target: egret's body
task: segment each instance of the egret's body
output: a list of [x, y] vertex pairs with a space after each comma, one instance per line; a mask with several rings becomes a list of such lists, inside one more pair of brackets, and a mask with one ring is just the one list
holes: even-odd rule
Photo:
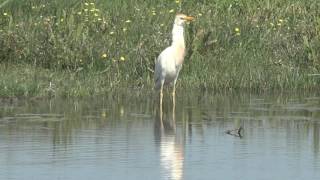
[[164, 85], [168, 85], [175, 81], [178, 77], [179, 72], [181, 68], [184, 56], [184, 52], [185, 50], [183, 46], [179, 49], [171, 46], [167, 48], [159, 55], [159, 56], [156, 63], [155, 71], [156, 75], [155, 80], [155, 89], [160, 89], [162, 84]]
[[185, 22], [193, 20], [195, 18], [182, 14], [178, 14], [175, 19], [172, 32], [172, 44], [163, 51], [160, 54], [155, 63], [155, 73], [154, 77], [155, 81], [155, 89], [158, 90], [160, 89], [160, 102], [162, 105], [163, 89], [164, 86], [173, 83], [173, 90], [172, 94], [175, 95], [175, 88], [176, 82], [184, 60], [185, 54], [184, 26]]

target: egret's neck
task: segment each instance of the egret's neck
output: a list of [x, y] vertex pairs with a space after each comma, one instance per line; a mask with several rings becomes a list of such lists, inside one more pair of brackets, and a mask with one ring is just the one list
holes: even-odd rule
[[174, 24], [172, 32], [172, 46], [178, 47], [181, 48], [185, 48], [184, 35], [184, 30], [183, 26], [178, 25]]

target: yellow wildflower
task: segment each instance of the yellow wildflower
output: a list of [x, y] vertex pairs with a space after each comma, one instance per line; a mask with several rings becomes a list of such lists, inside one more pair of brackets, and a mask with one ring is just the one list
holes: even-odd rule
[[283, 21], [283, 19], [279, 19], [279, 22], [282, 23]]
[[89, 11], [87, 10], [89, 9], [84, 9], [85, 12]]
[[97, 17], [98, 15], [99, 14], [95, 13], [94, 16]]
[[99, 21], [102, 21], [102, 19], [100, 18], [96, 19]]
[[92, 3], [91, 1], [90, 5], [94, 5], [93, 1]]
[[179, 0], [174, 1], [178, 4], [179, 2], [180, 4], [180, 0]]
[[122, 55], [120, 58], [121, 61], [125, 61], [125, 59]]
[[83, 3], [87, 6], [89, 5], [87, 2]]
[[173, 13], [174, 11], [174, 9], [172, 9], [168, 11], [170, 12], [168, 13]]
[[127, 28], [123, 28], [123, 32], [126, 32], [127, 30]]
[[113, 35], [115, 33], [112, 31], [108, 34]]
[[81, 15], [83, 13], [80, 11], [76, 14]]
[[106, 58], [107, 56], [107, 54], [105, 53], [104, 54], [103, 53], [101, 57], [103, 58]]
[[202, 16], [202, 13], [199, 13], [198, 16]]
[[61, 17], [60, 22], [63, 22], [65, 20], [62, 18]]
[[240, 32], [240, 30], [237, 26], [235, 29], [235, 32]]
[[9, 14], [5, 12], [5, 13], [2, 14], [5, 16], [7, 16]]
[[127, 20], [124, 22], [129, 23], [131, 22], [131, 20]]

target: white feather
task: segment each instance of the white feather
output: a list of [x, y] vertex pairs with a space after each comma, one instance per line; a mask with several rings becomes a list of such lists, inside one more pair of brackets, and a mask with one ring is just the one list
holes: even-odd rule
[[155, 84], [155, 89], [158, 90], [160, 89], [162, 84], [164, 85], [168, 85], [172, 83], [176, 83], [179, 73], [181, 69], [185, 54], [184, 30], [183, 26], [186, 20], [184, 18], [188, 16], [181, 14], [180, 14], [176, 16], [172, 32], [172, 44], [160, 53], [155, 63], [155, 72], [154, 76]]

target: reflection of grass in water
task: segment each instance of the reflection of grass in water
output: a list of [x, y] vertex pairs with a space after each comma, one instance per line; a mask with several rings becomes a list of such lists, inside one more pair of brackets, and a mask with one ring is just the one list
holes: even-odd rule
[[25, 123], [29, 123], [50, 122], [57, 122], [65, 120], [63, 116], [64, 115], [58, 114], [37, 114], [29, 113], [26, 113], [22, 114], [15, 114], [14, 116], [1, 118], [1, 121], [7, 121], [5, 122], [10, 123], [13, 121], [17, 123], [18, 121], [22, 121]]
[[0, 104], [0, 126], [2, 126], [1, 132], [8, 132], [13, 131], [18, 132], [26, 128], [35, 130], [38, 133], [45, 133], [46, 136], [52, 136], [54, 143], [67, 143], [71, 141], [74, 133], [81, 133], [81, 130], [88, 130], [88, 132], [94, 131], [98, 129], [108, 129], [117, 128], [121, 124], [126, 124], [130, 122], [132, 123], [135, 121], [143, 123], [142, 119], [149, 121], [152, 117], [153, 99], [151, 94], [143, 93], [143, 95], [147, 95], [148, 98], [139, 93], [130, 92], [134, 95], [127, 97], [128, 92], [119, 92], [113, 94], [101, 96], [93, 98], [73, 99], [55, 98], [51, 99], [25, 99], [17, 100], [16, 104], [6, 103]]
[[[52, 137], [53, 143], [70, 143], [76, 137], [75, 133], [87, 133], [96, 132], [97, 128], [107, 133], [118, 128], [125, 128], [129, 129], [139, 126], [149, 125], [156, 122], [158, 107], [157, 101], [152, 94], [145, 91], [118, 91], [118, 92], [93, 98], [65, 99], [54, 98], [50, 100], [46, 99], [30, 100], [19, 100], [13, 104], [7, 103], [0, 104], [0, 124], [2, 133], [18, 132], [21, 130], [30, 129], [31, 133], [45, 133], [42, 135]], [[215, 127], [220, 128], [222, 133], [227, 129], [233, 129], [244, 124], [245, 134], [252, 133], [252, 129], [264, 129], [268, 131], [272, 128], [282, 128], [290, 130], [298, 128], [307, 133], [314, 128], [316, 130], [315, 138], [319, 139], [319, 128], [317, 120], [319, 119], [320, 115], [319, 111], [312, 111], [316, 107], [320, 107], [320, 99], [308, 97], [320, 97], [317, 93], [312, 94], [303, 92], [295, 94], [283, 93], [285, 94], [260, 95], [239, 93], [231, 94], [214, 94], [195, 92], [183, 92], [177, 95], [176, 102], [175, 116], [176, 126], [189, 131], [188, 127], [193, 128], [194, 133], [203, 133], [206, 127]], [[165, 128], [169, 129], [168, 134], [172, 133], [173, 119], [173, 112], [171, 98], [165, 98], [163, 107]], [[304, 108], [291, 110], [286, 107], [295, 107], [296, 104], [305, 104], [311, 111], [308, 111]], [[262, 111], [254, 108], [264, 107]], [[129, 97], [127, 93], [131, 93]]]
[[[0, 55], [1, 67], [5, 64], [19, 64], [20, 66], [10, 68], [5, 74], [1, 74], [0, 89], [0, 95], [5, 96], [18, 95], [49, 95], [81, 96], [101, 93], [124, 86], [143, 87], [152, 88], [152, 72], [154, 59], [165, 46], [169, 45], [173, 15], [180, 10], [184, 12], [196, 16], [198, 20], [187, 26], [186, 31], [188, 52], [186, 62], [182, 72], [179, 85], [188, 88], [204, 88], [217, 90], [244, 89], [262, 90], [267, 89], [309, 89], [318, 86], [319, 82], [320, 57], [318, 49], [320, 48], [319, 37], [319, 1], [303, 0], [292, 2], [277, 1], [272, 4], [264, 1], [212, 1], [206, 3], [197, 1], [172, 1], [165, 3], [158, 1], [141, 1], [137, 0], [135, 4], [131, 2], [114, 0], [106, 1], [65, 1], [59, 0], [43, 2], [39, 0], [29, 1], [11, 1], [0, 8]], [[22, 72], [16, 77], [13, 72]], [[28, 70], [22, 70], [26, 65]], [[54, 86], [49, 86], [50, 80]], [[40, 67], [36, 70], [31, 67]]]

